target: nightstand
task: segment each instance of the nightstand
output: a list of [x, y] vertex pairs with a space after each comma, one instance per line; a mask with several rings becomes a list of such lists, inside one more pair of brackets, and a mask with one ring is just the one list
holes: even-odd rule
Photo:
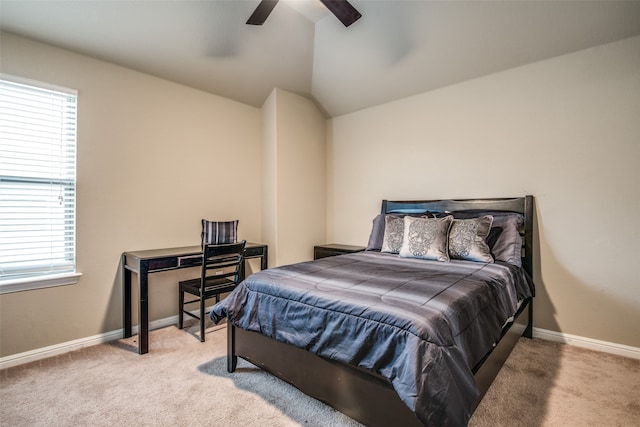
[[329, 244], [314, 246], [314, 259], [319, 259], [321, 258], [359, 252], [363, 251], [367, 248], [363, 246], [358, 246], [337, 244]]

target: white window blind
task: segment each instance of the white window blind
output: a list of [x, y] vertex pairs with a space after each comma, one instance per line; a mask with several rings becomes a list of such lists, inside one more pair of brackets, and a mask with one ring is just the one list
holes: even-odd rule
[[77, 95], [75, 91], [32, 82], [26, 83], [3, 75], [0, 79], [0, 286], [2, 281], [75, 271], [76, 142]]

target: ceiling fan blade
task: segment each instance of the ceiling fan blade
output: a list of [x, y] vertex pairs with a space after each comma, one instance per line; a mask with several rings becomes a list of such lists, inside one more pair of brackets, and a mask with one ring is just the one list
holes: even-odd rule
[[247, 21], [246, 24], [253, 25], [263, 25], [269, 15], [279, 0], [261, 0], [261, 1]]
[[345, 27], [349, 26], [359, 19], [362, 15], [346, 0], [320, 0], [339, 20], [343, 23]]

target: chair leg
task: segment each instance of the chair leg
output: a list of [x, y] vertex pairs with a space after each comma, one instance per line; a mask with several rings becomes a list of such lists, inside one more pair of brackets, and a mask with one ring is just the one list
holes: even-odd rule
[[200, 333], [201, 331], [200, 341], [203, 342], [205, 341], [205, 300], [204, 296], [200, 296]]
[[179, 286], [179, 303], [178, 312], [179, 320], [178, 325], [179, 329], [183, 329], [183, 319], [184, 293], [181, 286]]

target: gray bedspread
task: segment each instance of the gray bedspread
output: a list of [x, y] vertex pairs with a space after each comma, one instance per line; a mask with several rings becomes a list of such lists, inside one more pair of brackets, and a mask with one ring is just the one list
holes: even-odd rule
[[361, 252], [264, 270], [250, 276], [212, 310], [211, 317], [216, 323], [226, 317], [237, 326], [310, 351], [320, 356], [376, 372], [389, 380], [400, 397], [426, 426], [466, 425], [479, 393], [471, 370], [500, 338], [502, 327], [517, 310], [518, 302], [533, 295], [532, 284], [524, 270], [507, 264], [489, 264], [465, 261], [442, 262], [408, 258], [375, 252]]

